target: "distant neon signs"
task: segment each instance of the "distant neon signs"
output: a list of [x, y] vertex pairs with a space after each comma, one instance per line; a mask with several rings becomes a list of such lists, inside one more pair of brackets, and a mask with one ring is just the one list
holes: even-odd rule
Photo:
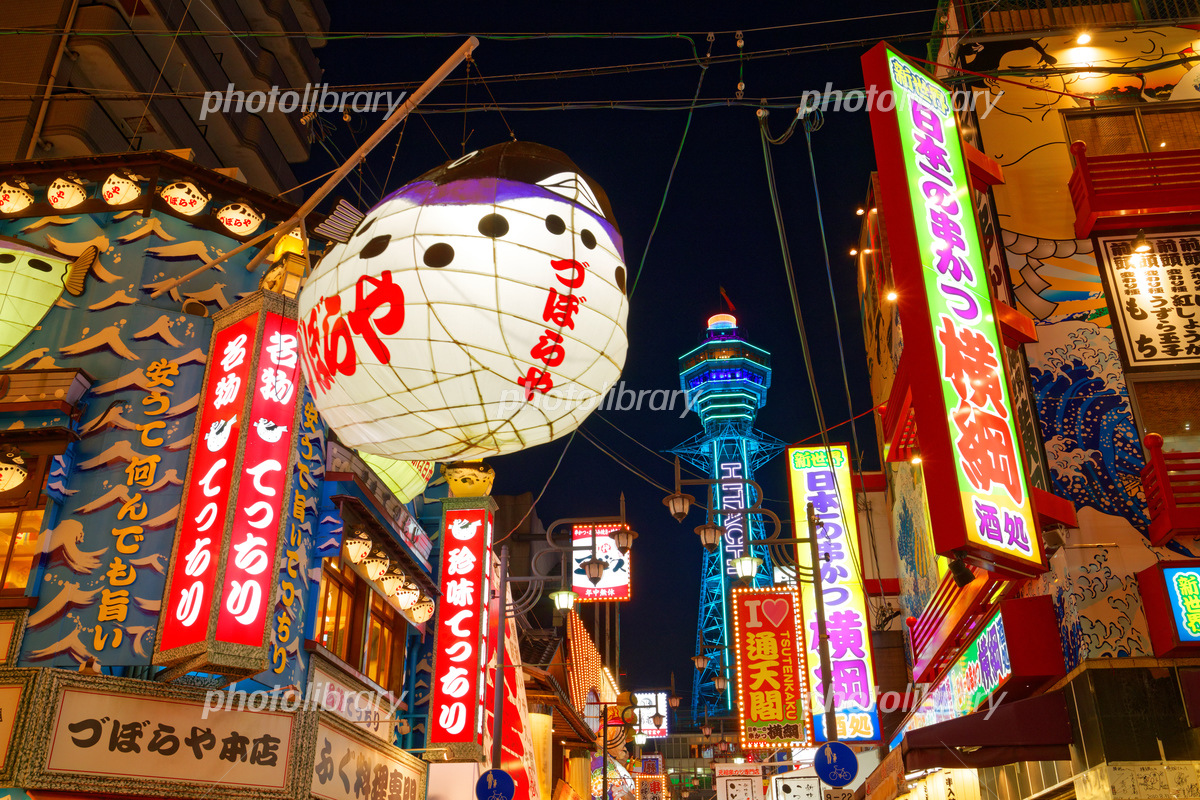
[[975, 637], [934, 691], [918, 707], [908, 724], [908, 729], [914, 729], [971, 713], [982, 707], [993, 694], [1009, 680], [1013, 673], [1003, 618], [998, 611]]
[[737, 588], [731, 592], [731, 601], [737, 676], [740, 739], [743, 748], [752, 749], [804, 746], [811, 743], [810, 717], [806, 708], [808, 691], [806, 680], [804, 638], [799, 627], [800, 599], [795, 589]]
[[[580, 602], [629, 600], [631, 596], [630, 585], [630, 565], [631, 551], [621, 555], [612, 535], [622, 527], [618, 525], [575, 525], [572, 533], [574, 566], [572, 584]], [[583, 563], [592, 558], [591, 545], [594, 531], [595, 556], [607, 564], [598, 583], [593, 584], [586, 576]]]
[[[633, 697], [637, 706], [638, 721], [636, 725], [637, 731], [649, 738], [662, 738], [668, 736], [667, 696], [665, 692], [634, 692]], [[653, 718], [655, 714], [661, 715], [661, 725], [655, 725]]]
[[[820, 525], [817, 529], [820, 580], [829, 645], [833, 692], [838, 738], [844, 741], [877, 741], [882, 735], [876, 701], [869, 621], [862, 579], [861, 558], [847, 445], [831, 445], [827, 451], [825, 447], [794, 447], [787, 450], [793, 517], [798, 530], [807, 531], [807, 505], [811, 502]], [[818, 624], [814, 586], [807, 582], [802, 589], [806, 636], [812, 643], [809, 658], [809, 683], [821, 691], [812, 693], [811, 703], [816, 741], [826, 741], [822, 694], [825, 690], [816, 653]], [[797, 546], [797, 564], [804, 569], [813, 569], [810, 546]]]
[[1174, 567], [1164, 566], [1163, 570], [1170, 606], [1175, 622], [1176, 634], [1181, 642], [1200, 642], [1200, 567]]
[[[740, 513], [723, 515], [721, 523], [725, 529], [723, 545], [724, 551], [724, 570], [727, 575], [736, 577], [736, 571], [732, 561], [745, 554], [745, 516]], [[720, 509], [745, 508], [745, 483], [719, 483]], [[720, 462], [720, 478], [739, 481], [744, 479], [743, 465], [740, 461]]]
[[486, 661], [485, 633], [487, 629], [484, 619], [488, 601], [487, 569], [490, 565], [493, 524], [492, 512], [486, 507], [462, 507], [474, 498], [451, 499], [444, 501], [443, 547], [439, 584], [443, 592], [436, 631], [429, 711], [429, 742], [438, 745], [478, 745], [480, 754], [483, 746], [484, 690], [483, 672]]
[[939, 488], [928, 495], [936, 551], [944, 555], [959, 550], [984, 567], [1027, 576], [1046, 570], [1030, 504], [1019, 442], [1003, 367], [1003, 353], [989, 289], [977, 222], [970, 198], [970, 183], [950, 92], [882, 43], [863, 57], [864, 71], [872, 91], [890, 90], [895, 96], [894, 110], [872, 106], [871, 119], [880, 172], [880, 183], [905, 343], [904, 358], [909, 376], [926, 486]]

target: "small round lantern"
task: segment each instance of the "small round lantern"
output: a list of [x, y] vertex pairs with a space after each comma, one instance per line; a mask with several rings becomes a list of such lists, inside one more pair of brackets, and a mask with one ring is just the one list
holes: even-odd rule
[[211, 197], [189, 180], [180, 180], [169, 184], [162, 189], [160, 194], [164, 201], [176, 212], [188, 216], [194, 216], [202, 213]]
[[141, 188], [129, 175], [118, 173], [113, 173], [106, 179], [101, 188], [102, 198], [110, 205], [123, 205], [137, 200], [141, 194]]
[[8, 214], [21, 212], [33, 202], [33, 196], [27, 183], [17, 180], [11, 182], [7, 181], [0, 183], [0, 213]]
[[429, 620], [432, 616], [434, 612], [434, 603], [432, 599], [426, 597], [417, 602], [410, 611], [410, 615], [416, 624], [421, 624]]
[[47, 200], [51, 206], [57, 210], [64, 210], [72, 208], [83, 202], [86, 198], [87, 194], [82, 182], [72, 176], [55, 178], [47, 188]]
[[223, 207], [215, 214], [222, 225], [235, 234], [242, 236], [251, 234], [261, 225], [263, 218], [261, 214], [247, 204], [240, 202], [234, 202]]

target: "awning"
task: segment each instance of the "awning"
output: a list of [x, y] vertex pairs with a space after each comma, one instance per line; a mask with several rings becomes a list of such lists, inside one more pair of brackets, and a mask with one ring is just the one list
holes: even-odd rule
[[1025, 761], [1069, 760], [1069, 746], [1073, 740], [1065, 699], [1060, 691], [1047, 694], [998, 706], [991, 713], [983, 711], [928, 726], [905, 733], [901, 746], [905, 772], [935, 768], [990, 767]]

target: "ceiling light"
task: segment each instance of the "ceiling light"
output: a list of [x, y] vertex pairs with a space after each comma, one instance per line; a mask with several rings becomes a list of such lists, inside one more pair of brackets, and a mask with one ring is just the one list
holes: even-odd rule
[[1147, 253], [1152, 249], [1146, 237], [1144, 229], [1139, 229], [1132, 243], [1133, 250], [1137, 253]]
[[856, 209], [856, 215], [861, 216], [865, 214], [865, 209], [861, 207], [860, 207]]
[[888, 291], [885, 297], [888, 301], [893, 302], [897, 300], [898, 296], [897, 292], [893, 291]]
[[1090, 34], [1086, 32], [1081, 32], [1076, 39], [1076, 45], [1086, 45], [1090, 43], [1092, 38]]

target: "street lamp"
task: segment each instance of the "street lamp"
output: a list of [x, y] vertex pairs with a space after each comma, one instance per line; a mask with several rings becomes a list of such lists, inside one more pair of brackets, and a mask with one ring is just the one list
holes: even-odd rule
[[689, 494], [683, 493], [677, 489], [675, 493], [664, 498], [663, 503], [667, 506], [670, 513], [677, 521], [682, 522], [689, 512], [691, 504], [695, 502], [695, 497]]
[[705, 655], [701, 653], [692, 657], [692, 660], [697, 670], [704, 670], [708, 664], [710, 659]]
[[715, 552], [726, 532], [726, 528], [707, 522], [695, 528], [695, 532], [698, 536], [702, 545], [710, 552]]
[[745, 585], [749, 585], [764, 562], [761, 558], [748, 554], [732, 560], [736, 575]]
[[619, 552], [623, 555], [627, 554], [638, 534], [630, 528], [622, 528], [613, 533], [612, 537]]
[[593, 557], [585, 561], [581, 565], [589, 581], [594, 585], [598, 584], [602, 577], [604, 572], [607, 567], [607, 563], [603, 560], [593, 555]]
[[577, 593], [570, 589], [564, 588], [549, 594], [556, 610], [564, 612], [571, 610], [578, 599]]
[[[608, 732], [610, 716], [605, 709], [601, 716], [602, 727], [601, 762], [602, 783], [601, 800], [609, 800], [608, 779]], [[623, 705], [619, 702], [601, 701], [588, 701], [587, 705], [612, 706], [621, 706], [617, 716], [623, 721], [629, 719], [628, 715], [631, 710], [634, 714], [633, 719], [640, 719], [637, 709], [648, 708], [652, 706], [642, 706], [637, 703]], [[635, 744], [642, 744], [637, 739], [638, 734], [634, 734]]]

